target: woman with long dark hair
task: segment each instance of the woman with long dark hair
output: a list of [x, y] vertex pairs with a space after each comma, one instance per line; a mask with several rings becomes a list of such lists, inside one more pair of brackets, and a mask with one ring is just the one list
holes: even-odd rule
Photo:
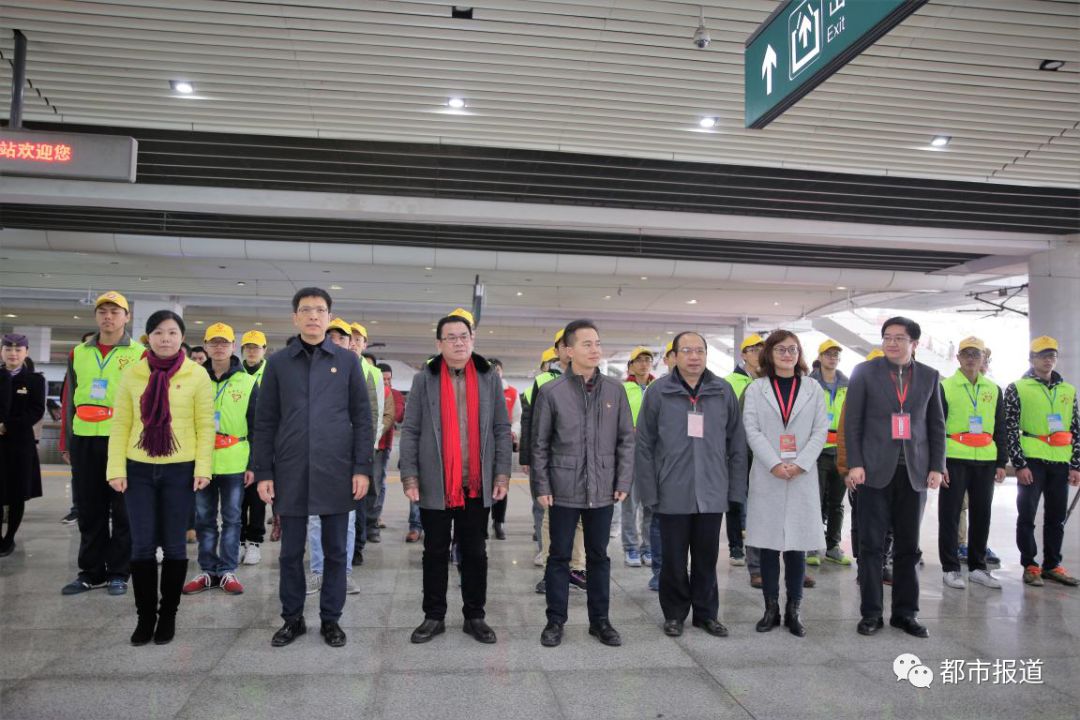
[[[211, 381], [205, 369], [186, 357], [181, 347], [186, 328], [180, 315], [165, 309], [151, 314], [146, 325], [149, 348], [139, 362], [125, 371], [118, 389], [109, 446], [107, 476], [110, 485], [124, 496], [132, 533], [131, 575], [139, 622], [130, 640], [133, 645], [170, 643], [175, 633], [175, 618], [188, 566], [185, 535], [196, 492], [210, 484], [215, 427]], [[160, 609], [158, 603], [156, 549], [160, 545], [163, 551]]]
[[26, 500], [42, 496], [41, 474], [34, 427], [45, 413], [46, 382], [43, 374], [35, 372], [33, 362], [28, 356], [28, 339], [23, 335], [9, 334], [3, 336], [0, 348], [3, 364], [0, 374], [4, 376], [0, 389], [5, 396], [0, 402], [0, 494], [0, 503], [7, 508], [7, 523], [3, 534], [0, 538], [0, 558], [10, 555], [15, 549], [14, 537], [22, 521]]
[[766, 339], [761, 355], [762, 376], [751, 383], [744, 395], [744, 423], [747, 441], [753, 454], [747, 503], [747, 545], [760, 548], [765, 614], [755, 629], [765, 633], [780, 624], [779, 597], [780, 558], [783, 554], [787, 595], [784, 622], [792, 634], [801, 637], [806, 633], [800, 617], [806, 551], [817, 550], [821, 542], [821, 519], [817, 460], [826, 441], [829, 423], [823, 394], [815, 381], [803, 382], [808, 371], [797, 335], [787, 330], [775, 330]]

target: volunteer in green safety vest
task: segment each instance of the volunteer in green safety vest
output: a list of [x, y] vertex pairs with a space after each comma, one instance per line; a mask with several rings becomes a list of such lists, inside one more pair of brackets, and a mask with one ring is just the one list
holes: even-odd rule
[[724, 378], [732, 387], [736, 393], [736, 397], [741, 399], [742, 395], [746, 388], [753, 380], [761, 376], [760, 354], [764, 346], [764, 339], [756, 333], [746, 337], [740, 345], [740, 352], [742, 360], [742, 365], [737, 367], [733, 372]]
[[73, 502], [77, 506], [80, 541], [78, 556], [79, 574], [61, 590], [64, 595], [79, 594], [107, 584], [109, 596], [126, 595], [131, 553], [130, 528], [123, 496], [108, 485], [106, 475], [109, 436], [111, 432], [115, 396], [122, 374], [139, 361], [145, 351], [144, 346], [132, 340], [125, 327], [131, 315], [128, 301], [120, 292], [108, 291], [97, 298], [95, 304], [95, 321], [99, 331], [70, 352], [64, 384], [63, 423], [60, 446], [64, 459], [71, 464]]
[[[538, 388], [560, 376], [567, 369], [569, 362], [569, 350], [562, 341], [564, 330], [560, 329], [555, 335], [554, 347], [557, 363], [549, 362], [549, 369], [540, 373], [535, 377], [534, 382], [522, 395], [521, 434], [519, 442], [519, 463], [527, 474], [531, 462], [532, 432], [531, 418], [532, 414], [532, 407]], [[545, 357], [549, 357], [550, 350], [545, 352]]]
[[[218, 587], [231, 596], [241, 594], [244, 588], [235, 574], [240, 561], [241, 513], [245, 489], [254, 485], [251, 450], [258, 386], [255, 376], [245, 372], [240, 360], [234, 355], [235, 335], [233, 328], [223, 323], [214, 323], [205, 330], [204, 343], [209, 358], [204, 366], [210, 378], [214, 395], [215, 446], [212, 458], [212, 476], [210, 484], [195, 494], [195, 526], [198, 545], [198, 561], [201, 572], [184, 585], [183, 594], [192, 594]], [[220, 531], [218, 525], [220, 507]]]
[[[755, 549], [751, 551], [748, 564], [746, 551], [744, 547], [743, 534], [745, 523], [745, 504], [732, 502], [726, 517], [726, 530], [729, 543], [729, 563], [734, 566], [748, 565], [752, 584], [760, 582], [758, 555]], [[742, 364], [724, 378], [733, 388], [736, 398], [741, 399], [745, 390], [753, 380], [761, 376], [760, 354], [764, 346], [764, 339], [758, 334], [754, 333], [744, 338], [740, 345]], [[751, 465], [748, 460], [747, 469]]]
[[243, 358], [243, 369], [249, 374], [255, 377], [257, 384], [261, 384], [266, 365], [265, 357], [267, 346], [267, 339], [263, 332], [256, 330], [251, 330], [243, 334], [241, 345], [241, 350]]
[[980, 372], [986, 350], [984, 342], [975, 336], [960, 340], [957, 358], [960, 367], [955, 374], [941, 381], [946, 429], [946, 471], [939, 496], [939, 553], [945, 586], [956, 589], [967, 587], [960, 565], [958, 525], [963, 511], [964, 496], [966, 492], [969, 524], [967, 558], [970, 581], [991, 588], [1001, 589], [1001, 583], [987, 568], [986, 553], [995, 483], [1004, 482], [1007, 457], [1004, 404], [1000, 389]]
[[[1059, 351], [1058, 341], [1051, 337], [1041, 336], [1030, 342], [1031, 369], [1019, 380], [1007, 387], [1005, 395], [1005, 418], [1009, 456], [1016, 473], [1018, 488], [1017, 542], [1024, 568], [1023, 581], [1030, 586], [1041, 586], [1045, 578], [1074, 588], [1080, 584], [1062, 565], [1061, 551], [1069, 486], [1080, 486], [1080, 418], [1077, 411], [1076, 388], [1063, 380], [1055, 370]], [[1036, 560], [1038, 549], [1035, 538], [1035, 522], [1040, 496], [1044, 497], [1044, 547], [1041, 569]]]
[[[846, 492], [843, 476], [838, 472], [836, 443], [840, 417], [847, 391], [848, 379], [838, 368], [841, 347], [835, 340], [827, 339], [818, 346], [818, 362], [820, 367], [811, 373], [810, 377], [819, 383], [825, 395], [829, 425], [827, 441], [817, 461], [822, 515], [822, 521], [825, 528], [825, 560], [843, 566], [851, 566], [851, 560], [840, 547], [840, 543], [844, 518], [844, 499]], [[807, 565], [820, 565], [821, 557], [817, 551], [807, 554]]]
[[[240, 562], [246, 565], [257, 565], [261, 560], [261, 545], [264, 541], [266, 524], [265, 519], [266, 505], [259, 496], [256, 483], [245, 487], [241, 511]], [[261, 384], [266, 365], [267, 339], [264, 333], [258, 330], [250, 330], [242, 335], [241, 346], [243, 369], [254, 378], [257, 386]]]
[[[621, 502], [621, 533], [625, 564], [630, 567], [652, 566], [653, 558], [650, 535], [653, 513], [651, 508], [642, 506], [633, 484], [629, 495]], [[636, 428], [639, 413], [646, 389], [655, 379], [651, 372], [654, 360], [653, 352], [648, 347], [638, 346], [631, 351], [628, 366], [628, 376], [623, 385], [628, 398], [633, 422]], [[641, 511], [641, 527], [637, 523], [639, 507]]]

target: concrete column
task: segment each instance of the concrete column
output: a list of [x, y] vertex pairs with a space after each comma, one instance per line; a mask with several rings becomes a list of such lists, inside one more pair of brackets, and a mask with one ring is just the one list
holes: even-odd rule
[[[183, 317], [183, 306], [177, 302], [173, 301], [147, 300], [136, 300], [132, 305], [132, 319], [130, 329], [132, 337], [137, 340], [145, 333], [146, 322], [153, 313], [162, 310], [170, 310]], [[187, 336], [186, 341], [192, 346], [201, 344], [202, 337], [200, 328], [190, 325], [187, 329]], [[192, 343], [191, 338], [197, 337], [197, 341]]]
[[29, 342], [29, 357], [37, 364], [46, 364], [51, 362], [51, 328], [34, 326], [15, 326], [12, 331], [16, 334], [25, 335]]
[[1071, 242], [1052, 250], [1029, 257], [1029, 325], [1031, 338], [1049, 334], [1061, 344], [1057, 369], [1066, 380], [1074, 384], [1080, 383], [1080, 322], [1076, 319], [1080, 308], [1080, 242]]

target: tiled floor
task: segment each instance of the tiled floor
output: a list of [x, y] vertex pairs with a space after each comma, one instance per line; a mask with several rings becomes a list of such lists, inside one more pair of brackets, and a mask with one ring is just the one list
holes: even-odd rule
[[[933, 637], [918, 641], [888, 627], [871, 639], [855, 634], [858, 603], [853, 569], [828, 566], [815, 571], [819, 586], [805, 594], [806, 639], [797, 639], [782, 629], [759, 635], [752, 627], [761, 614], [761, 595], [748, 586], [746, 569], [719, 564], [722, 615], [732, 636], [719, 640], [690, 627], [679, 640], [663, 636], [657, 596], [646, 588], [649, 570], [624, 567], [618, 542], [612, 542], [612, 620], [624, 637], [622, 648], [606, 648], [588, 636], [583, 593], [574, 592], [564, 645], [550, 650], [539, 646], [545, 601], [532, 590], [542, 571], [535, 567], [527, 486], [518, 480], [511, 489], [509, 541], [490, 541], [488, 619], [500, 637], [496, 646], [481, 645], [462, 633], [452, 610], [447, 634], [426, 645], [411, 645], [408, 633], [420, 620], [421, 547], [404, 543], [406, 503], [396, 482], [390, 482], [383, 543], [368, 545], [365, 565], [354, 572], [362, 593], [348, 598], [342, 624], [349, 636], [345, 649], [328, 649], [314, 631], [284, 650], [270, 648], [269, 640], [278, 623], [276, 544], [266, 543], [261, 565], [240, 570], [247, 592], [236, 598], [215, 591], [182, 599], [177, 639], [170, 645], [133, 648], [126, 641], [135, 621], [132, 596], [113, 598], [100, 591], [65, 599], [58, 590], [74, 573], [78, 530], [57, 523], [66, 510], [67, 480], [61, 468], [49, 468], [45, 498], [30, 503], [15, 555], [0, 561], [0, 719], [121, 718], [357, 718], [502, 720], [644, 718], [967, 718], [1080, 718], [1080, 589], [1023, 587], [1013, 537], [1015, 486], [1011, 480], [997, 492], [991, 546], [1003, 557], [1001, 592], [975, 586], [961, 592], [942, 587], [936, 549], [936, 502], [932, 493], [923, 527], [922, 616]], [[893, 659], [903, 652], [915, 653], [937, 675], [929, 688], [917, 688], [893, 675]], [[1041, 660], [1041, 683], [994, 682], [993, 661], [1026, 661]], [[945, 660], [988, 661], [988, 682], [941, 683]], [[1080, 516], [1066, 530], [1065, 564], [1080, 565]], [[309, 598], [308, 621], [317, 624], [317, 599]], [[1015, 676], [1038, 680], [1030, 666]]]

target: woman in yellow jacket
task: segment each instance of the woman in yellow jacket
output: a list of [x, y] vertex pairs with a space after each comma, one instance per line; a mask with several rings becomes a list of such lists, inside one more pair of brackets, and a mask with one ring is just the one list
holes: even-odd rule
[[[133, 645], [170, 643], [175, 633], [175, 617], [188, 565], [185, 534], [197, 491], [209, 485], [215, 436], [212, 384], [204, 368], [187, 358], [181, 348], [186, 325], [178, 314], [165, 310], [152, 313], [146, 324], [149, 348], [140, 361], [125, 372], [117, 390], [108, 454], [107, 476], [109, 484], [124, 496], [131, 529], [132, 548], [131, 577], [139, 623], [130, 639]], [[160, 545], [163, 550], [160, 609], [158, 603], [156, 549]]]

